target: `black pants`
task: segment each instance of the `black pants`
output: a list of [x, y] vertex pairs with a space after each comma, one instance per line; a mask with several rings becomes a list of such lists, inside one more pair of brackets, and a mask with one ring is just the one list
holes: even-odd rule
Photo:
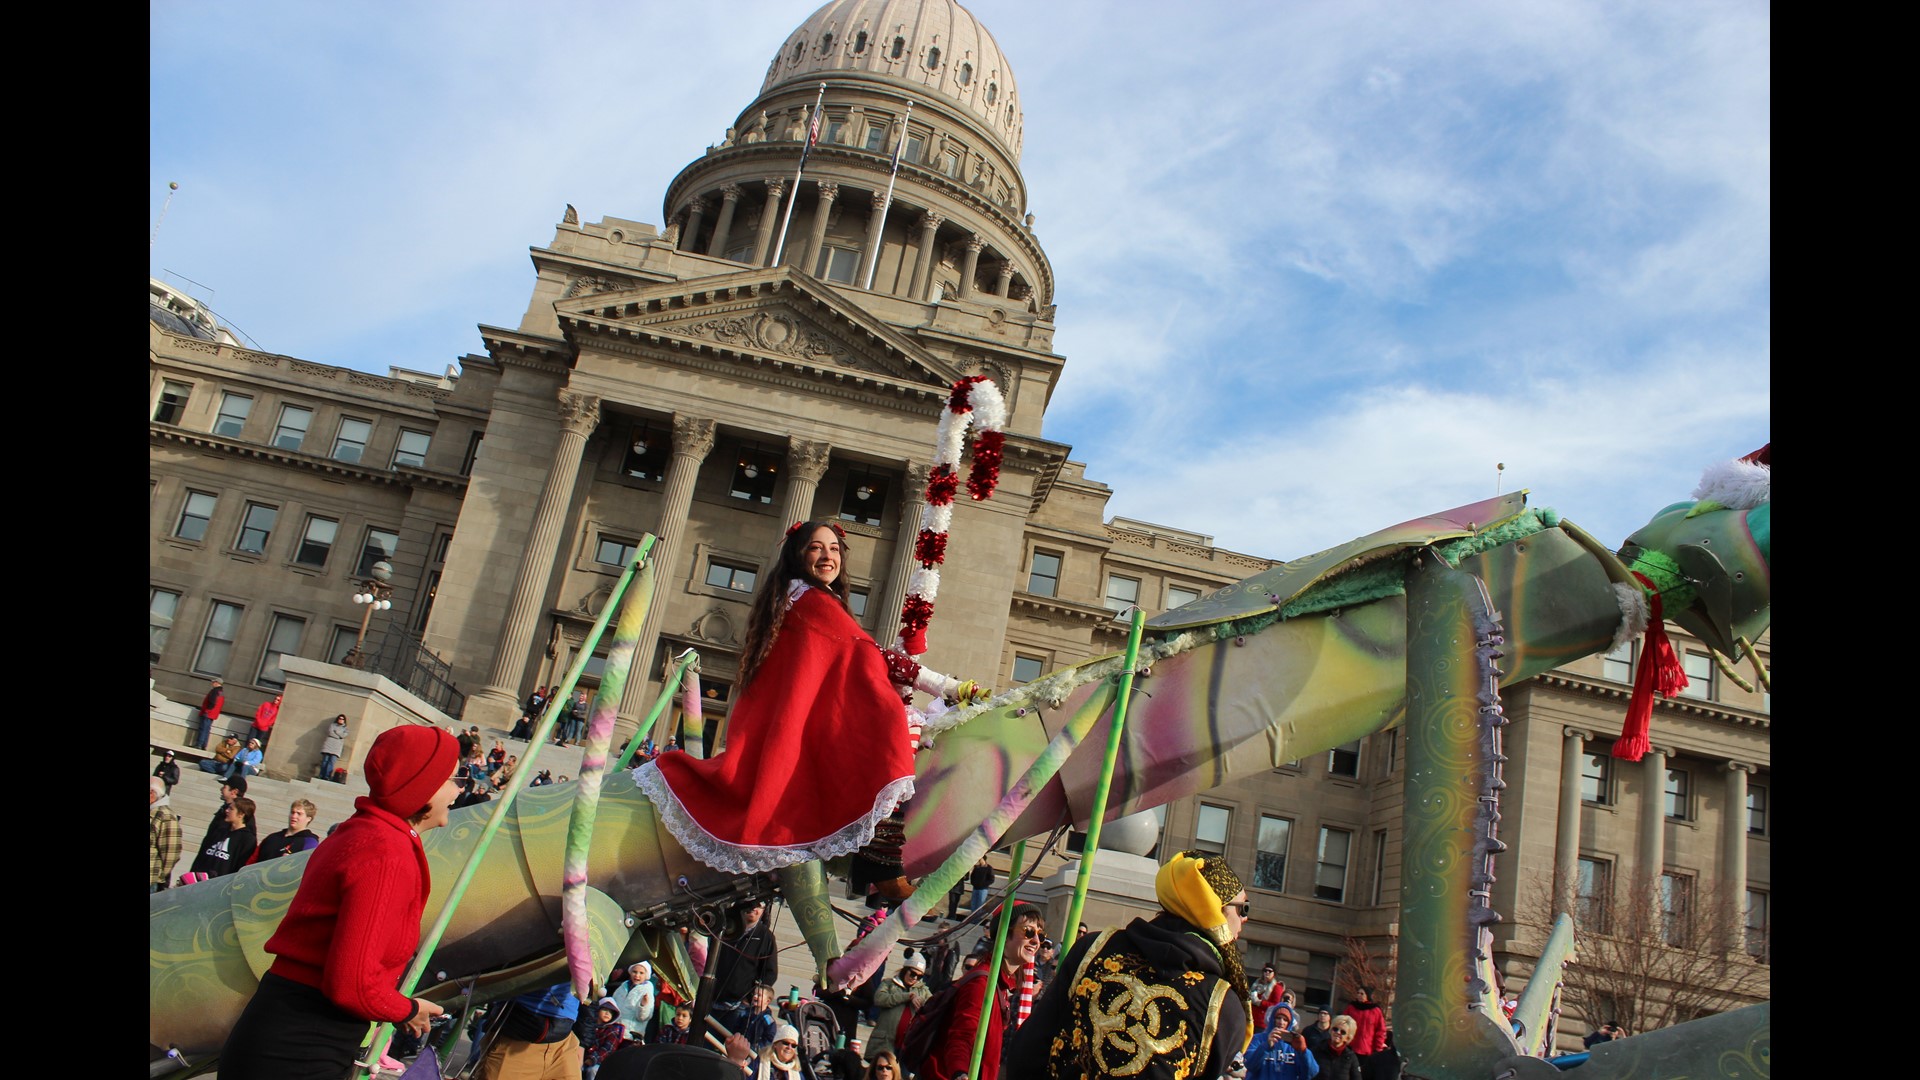
[[367, 1035], [371, 1022], [348, 1014], [315, 989], [268, 972], [230, 1034], [218, 1060], [220, 1080], [343, 1080]]

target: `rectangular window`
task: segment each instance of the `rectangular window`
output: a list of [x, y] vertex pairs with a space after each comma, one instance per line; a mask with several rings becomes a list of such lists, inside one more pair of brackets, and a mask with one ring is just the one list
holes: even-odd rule
[[1044, 667], [1044, 661], [1038, 658], [1021, 655], [1016, 655], [1014, 659], [1011, 680], [1016, 686], [1031, 682], [1040, 677]]
[[158, 663], [165, 648], [178, 609], [180, 594], [169, 590], [153, 589], [150, 596], [150, 662]]
[[1360, 742], [1355, 740], [1338, 746], [1329, 752], [1328, 771], [1330, 775], [1357, 779], [1359, 773], [1360, 757]]
[[[1337, 973], [1338, 959], [1328, 954], [1308, 953], [1307, 974], [1298, 1002], [1307, 1009], [1318, 1010], [1330, 1010], [1333, 1003], [1333, 988]], [[1309, 1026], [1304, 1017], [1300, 1022], [1302, 1027]]]
[[1376, 830], [1373, 835], [1373, 845], [1374, 861], [1371, 888], [1372, 892], [1370, 902], [1374, 907], [1383, 904], [1384, 892], [1385, 870], [1388, 835], [1385, 830]]
[[287, 405], [282, 408], [272, 440], [272, 445], [277, 448], [292, 451], [300, 451], [313, 417], [313, 410], [301, 406]]
[[857, 621], [863, 620], [866, 613], [869, 596], [867, 589], [849, 587], [847, 599], [849, 611]]
[[1765, 836], [1767, 832], [1767, 787], [1749, 782], [1747, 793], [1747, 809], [1748, 815], [1747, 830], [1749, 834]]
[[463, 458], [460, 470], [460, 474], [464, 476], [471, 475], [480, 447], [484, 433], [477, 430], [470, 433], [468, 445]]
[[413, 628], [416, 633], [423, 632], [429, 621], [430, 615], [442, 574], [441, 570], [437, 569], [429, 572], [423, 592], [423, 598], [413, 619]]
[[306, 620], [294, 616], [276, 613], [273, 618], [258, 679], [260, 684], [284, 689], [286, 679], [280, 665], [281, 658], [286, 655], [297, 655]]
[[1629, 640], [1604, 655], [1602, 662], [1602, 677], [1608, 680], [1621, 683], [1631, 684], [1633, 680], [1633, 671], [1634, 642]]
[[376, 562], [386, 561], [390, 565], [397, 550], [398, 542], [398, 533], [370, 526], [366, 533], [361, 556], [355, 573], [360, 576], [370, 575]]
[[224, 602], [214, 601], [193, 667], [196, 673], [212, 677], [224, 677], [243, 610], [241, 606]]
[[865, 147], [868, 151], [885, 152], [887, 148], [887, 137], [889, 124], [884, 123], [869, 123], [867, 127]]
[[815, 274], [822, 279], [844, 283], [854, 283], [861, 253], [857, 250], [838, 247], [824, 247], [817, 264]]
[[845, 116], [839, 117], [829, 117], [827, 124], [827, 130], [825, 141], [832, 144], [838, 144], [842, 143], [847, 121]]
[[763, 505], [771, 503], [780, 465], [779, 459], [773, 455], [756, 449], [743, 449], [739, 455], [728, 493], [734, 498]]
[[1320, 830], [1314, 889], [1314, 898], [1338, 902], [1343, 901], [1347, 882], [1347, 872], [1352, 832], [1323, 826]]
[[757, 581], [757, 573], [754, 569], [732, 565], [716, 560], [710, 560], [705, 577], [706, 585], [749, 594], [753, 592]]
[[956, 150], [949, 149], [944, 153], [942, 163], [942, 170], [950, 177], [958, 179], [962, 174], [962, 155]]
[[1683, 821], [1691, 820], [1690, 791], [1690, 775], [1686, 770], [1670, 769], [1667, 772], [1664, 792], [1665, 812], [1667, 818]]
[[1713, 664], [1710, 654], [1686, 650], [1682, 658], [1682, 665], [1688, 680], [1688, 686], [1682, 691], [1680, 696], [1704, 700], [1712, 698]]
[[212, 494], [189, 490], [173, 535], [186, 540], [199, 541], [203, 539], [217, 506], [217, 497]]
[[1140, 579], [1110, 573], [1107, 578], [1105, 604], [1107, 609], [1113, 611], [1121, 611], [1138, 603]]
[[297, 564], [317, 568], [325, 568], [331, 549], [337, 537], [338, 521], [316, 516], [310, 516], [307, 520], [304, 532], [293, 561]]
[[340, 664], [353, 648], [358, 636], [358, 626], [337, 625], [334, 629], [328, 651], [328, 663]]
[[849, 473], [845, 483], [839, 514], [840, 519], [875, 526], [880, 525], [890, 490], [887, 476], [872, 473], [862, 468]]
[[1253, 886], [1278, 892], [1284, 890], [1286, 862], [1290, 846], [1292, 822], [1284, 818], [1261, 814], [1257, 839]]
[[179, 423], [189, 400], [191, 391], [191, 385], [170, 380], [164, 380], [160, 397], [152, 418], [155, 422], [175, 425]]
[[1200, 597], [1200, 591], [1181, 586], [1169, 585], [1167, 589], [1166, 605], [1168, 609], [1178, 608], [1190, 603], [1196, 602]]
[[392, 467], [404, 467], [423, 468], [432, 438], [429, 433], [408, 429], [402, 429], [392, 460]]
[[277, 518], [277, 508], [250, 502], [245, 505], [240, 531], [235, 543], [236, 550], [257, 554], [263, 553], [268, 543]]
[[920, 134], [909, 134], [906, 139], [905, 151], [902, 157], [902, 161], [917, 164], [923, 161], [925, 140]]
[[1397, 755], [1398, 728], [1393, 728], [1385, 732], [1386, 742], [1386, 766], [1385, 773], [1390, 776], [1397, 767], [1398, 761]]
[[221, 403], [212, 430], [213, 434], [224, 437], [236, 438], [240, 435], [253, 403], [252, 397], [229, 392], [222, 395]]
[[1061, 568], [1061, 555], [1036, 550], [1033, 555], [1027, 591], [1033, 595], [1049, 597], [1056, 596]]
[[1226, 808], [1203, 803], [1199, 804], [1194, 843], [1196, 848], [1216, 853], [1224, 854], [1230, 830], [1231, 811]]
[[1748, 954], [1763, 963], [1769, 961], [1770, 893], [1748, 889], [1746, 893], [1746, 928], [1745, 941]]
[[643, 421], [632, 428], [622, 464], [622, 473], [631, 478], [655, 481], [663, 480], [665, 470], [669, 462], [670, 438], [666, 431], [654, 428]]
[[1662, 873], [1659, 884], [1659, 894], [1662, 918], [1663, 939], [1668, 946], [1687, 949], [1692, 943], [1691, 909], [1693, 881], [1690, 877], [1672, 873]]
[[356, 463], [361, 460], [372, 432], [372, 422], [349, 417], [341, 419], [330, 456], [335, 460], [348, 463]]
[[1586, 753], [1582, 755], [1581, 796], [1584, 802], [1600, 805], [1611, 805], [1612, 760], [1609, 754]]
[[1579, 928], [1589, 933], [1602, 934], [1607, 933], [1612, 894], [1612, 867], [1609, 861], [1584, 856], [1579, 858], [1576, 899], [1574, 915]]
[[595, 558], [596, 562], [619, 568], [623, 568], [631, 562], [637, 550], [637, 544], [630, 542], [601, 535], [597, 543]]

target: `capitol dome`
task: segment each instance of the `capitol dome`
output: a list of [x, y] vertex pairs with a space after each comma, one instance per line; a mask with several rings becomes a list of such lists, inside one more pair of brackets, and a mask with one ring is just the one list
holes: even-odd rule
[[975, 120], [996, 139], [1014, 162], [1020, 157], [1023, 116], [1012, 70], [991, 34], [971, 12], [952, 0], [831, 0], [802, 23], [787, 38], [771, 62], [762, 89], [763, 98], [773, 88], [839, 73], [907, 83], [920, 92], [946, 100]]

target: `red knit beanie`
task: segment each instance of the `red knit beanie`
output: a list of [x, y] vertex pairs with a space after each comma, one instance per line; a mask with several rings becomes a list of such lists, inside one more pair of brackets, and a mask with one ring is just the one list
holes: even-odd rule
[[453, 736], [435, 727], [420, 725], [408, 725], [388, 729], [376, 739], [365, 760], [364, 768], [372, 801], [383, 809], [404, 818], [419, 812], [451, 776], [457, 764], [458, 742]]

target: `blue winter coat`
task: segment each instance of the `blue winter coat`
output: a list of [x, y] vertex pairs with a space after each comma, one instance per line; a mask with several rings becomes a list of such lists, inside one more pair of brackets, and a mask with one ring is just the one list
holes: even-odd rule
[[1319, 1067], [1312, 1054], [1304, 1050], [1297, 1049], [1287, 1037], [1276, 1043], [1270, 1041], [1269, 1030], [1257, 1034], [1243, 1056], [1246, 1067], [1246, 1080], [1311, 1080], [1319, 1074]]

